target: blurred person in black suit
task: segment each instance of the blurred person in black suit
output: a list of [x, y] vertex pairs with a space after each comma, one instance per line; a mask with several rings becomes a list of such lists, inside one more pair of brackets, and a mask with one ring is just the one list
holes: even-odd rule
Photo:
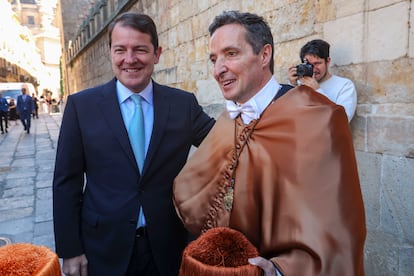
[[23, 87], [21, 91], [22, 91], [22, 94], [18, 96], [17, 101], [16, 109], [17, 113], [18, 114], [23, 125], [24, 129], [28, 133], [30, 133], [31, 121], [31, 115], [33, 111], [33, 100], [31, 96], [27, 95], [27, 87]]

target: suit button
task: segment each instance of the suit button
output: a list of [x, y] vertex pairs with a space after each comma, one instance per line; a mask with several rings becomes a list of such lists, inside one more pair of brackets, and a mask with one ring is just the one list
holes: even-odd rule
[[144, 190], [143, 189], [139, 189], [138, 192], [139, 196], [140, 195], [144, 193]]

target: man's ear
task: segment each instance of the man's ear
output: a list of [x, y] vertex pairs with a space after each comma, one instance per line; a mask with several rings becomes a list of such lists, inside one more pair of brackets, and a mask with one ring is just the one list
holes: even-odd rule
[[271, 60], [271, 58], [273, 54], [272, 48], [270, 44], [265, 44], [261, 52], [262, 62], [262, 66], [267, 68]]
[[158, 64], [160, 56], [161, 56], [162, 51], [162, 47], [160, 45], [155, 51], [155, 59], [154, 63], [157, 64]]
[[329, 57], [327, 57], [326, 61], [326, 65], [329, 66], [331, 61], [331, 58]]

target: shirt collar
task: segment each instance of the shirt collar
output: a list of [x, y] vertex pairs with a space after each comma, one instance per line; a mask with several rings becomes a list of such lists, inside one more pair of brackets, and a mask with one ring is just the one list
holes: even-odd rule
[[[118, 80], [117, 79], [116, 84], [116, 85], [118, 100], [120, 104], [124, 103], [134, 92], [131, 91]], [[139, 94], [148, 104], [152, 105], [153, 103], [153, 84], [152, 79], [149, 83]]]
[[[272, 76], [265, 86], [257, 93], [250, 99], [244, 104], [250, 104], [255, 110], [258, 114], [261, 114], [276, 95], [279, 90], [281, 86], [280, 85], [273, 76]], [[239, 106], [241, 104], [235, 103]]]

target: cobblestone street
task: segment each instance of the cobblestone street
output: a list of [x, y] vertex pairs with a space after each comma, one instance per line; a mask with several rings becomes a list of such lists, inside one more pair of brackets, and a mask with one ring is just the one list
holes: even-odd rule
[[47, 246], [54, 251], [54, 243], [52, 213], [52, 183], [56, 148], [61, 118], [61, 113], [52, 114], [40, 113], [38, 119], [32, 119], [32, 124], [29, 135], [24, 130], [20, 121], [9, 121], [9, 128], [7, 133], [0, 136], [0, 236], [9, 239], [13, 243], [24, 242]]

